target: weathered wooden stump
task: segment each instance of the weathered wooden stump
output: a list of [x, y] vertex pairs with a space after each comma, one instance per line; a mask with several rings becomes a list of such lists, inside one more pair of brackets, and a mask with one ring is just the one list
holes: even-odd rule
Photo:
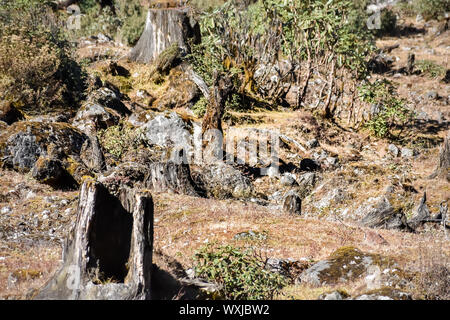
[[88, 181], [82, 185], [77, 213], [76, 223], [66, 242], [63, 255], [63, 264], [61, 268], [49, 282], [36, 294], [35, 299], [58, 299], [93, 300], [102, 299], [123, 300], [135, 299], [139, 300], [150, 299], [150, 287], [152, 264], [153, 226], [153, 204], [152, 197], [149, 192], [126, 188], [121, 189], [118, 197], [113, 196], [100, 182]]
[[199, 43], [200, 39], [200, 29], [198, 24], [189, 17], [189, 10], [185, 8], [169, 8], [165, 9], [149, 9], [147, 15], [145, 28], [138, 42], [129, 55], [129, 59], [142, 63], [151, 63], [165, 50], [175, 43], [184, 51], [189, 52], [189, 39], [194, 43]]
[[448, 132], [447, 136], [444, 141], [440, 150], [439, 159], [439, 163], [435, 171], [430, 177], [430, 178], [434, 178], [438, 177], [448, 180], [446, 181], [450, 181], [450, 132]]

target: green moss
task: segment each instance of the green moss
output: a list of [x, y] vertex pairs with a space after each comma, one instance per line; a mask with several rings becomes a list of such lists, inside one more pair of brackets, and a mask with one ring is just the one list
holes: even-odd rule
[[384, 268], [392, 265], [395, 263], [392, 259], [376, 254], [372, 254], [364, 253], [355, 247], [347, 246], [338, 249], [331, 254], [328, 260], [329, 264], [329, 267], [320, 272], [320, 278], [322, 283], [325, 282], [328, 284], [334, 284], [343, 280], [347, 281], [348, 280], [353, 281], [365, 274], [367, 270], [368, 265], [375, 265]]

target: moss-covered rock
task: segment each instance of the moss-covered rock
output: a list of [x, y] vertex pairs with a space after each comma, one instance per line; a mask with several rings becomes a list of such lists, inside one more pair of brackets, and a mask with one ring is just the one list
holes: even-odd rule
[[13, 123], [21, 120], [24, 118], [21, 112], [15, 108], [12, 104], [6, 101], [2, 101], [1, 103], [0, 101], [0, 121], [2, 121], [8, 124], [9, 125]]
[[8, 167], [20, 172], [28, 172], [32, 171], [32, 175], [39, 181], [53, 186], [58, 188], [61, 187], [65, 188], [76, 185], [69, 176], [79, 183], [83, 175], [89, 174], [89, 170], [84, 165], [80, 159], [83, 144], [89, 139], [87, 135], [66, 123], [31, 122], [21, 121], [13, 124], [0, 133], [0, 160], [4, 166]]
[[154, 101], [152, 105], [155, 109], [162, 110], [180, 108], [184, 107], [189, 108], [193, 107], [199, 98], [200, 94], [200, 90], [194, 82], [190, 80], [186, 73], [185, 73], [178, 68], [172, 69], [169, 75], [166, 86], [167, 88], [163, 95]]
[[331, 254], [328, 259], [318, 262], [308, 269], [303, 272], [299, 277], [301, 282], [314, 286], [334, 285], [356, 280], [365, 277], [370, 274], [370, 270], [378, 267], [379, 270], [389, 270], [396, 264], [392, 259], [376, 254], [363, 253], [358, 249], [354, 247], [342, 247]]
[[370, 290], [356, 297], [355, 296], [355, 300], [411, 300], [412, 298], [411, 294], [407, 292], [404, 292], [394, 288], [390, 287], [381, 287], [381, 288]]
[[40, 157], [36, 162], [32, 170], [32, 174], [33, 178], [42, 183], [49, 185], [55, 189], [75, 189], [78, 185], [74, 178], [70, 175], [64, 167], [63, 163], [59, 160], [46, 157]]
[[219, 199], [234, 198], [242, 199], [251, 197], [254, 193], [253, 185], [248, 177], [244, 176], [241, 172], [230, 165], [220, 162], [211, 164], [201, 167], [192, 167], [194, 180], [198, 186], [206, 191], [207, 196]]

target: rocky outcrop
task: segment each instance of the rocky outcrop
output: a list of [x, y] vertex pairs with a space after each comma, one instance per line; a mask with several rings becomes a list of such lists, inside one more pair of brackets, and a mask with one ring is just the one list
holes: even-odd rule
[[229, 165], [219, 161], [219, 162], [200, 167], [192, 167], [193, 172], [192, 174], [195, 182], [199, 188], [205, 190], [207, 196], [219, 199], [234, 198], [249, 198], [253, 193], [253, 186], [249, 178], [245, 176], [238, 170]]
[[32, 175], [39, 181], [50, 185], [55, 188], [65, 188], [76, 187], [81, 181], [83, 176], [89, 174], [89, 170], [81, 160], [84, 142], [89, 141], [89, 137], [67, 123], [23, 122], [16, 122], [0, 133], [0, 162], [5, 166], [20, 172], [32, 172]]
[[75, 127], [86, 133], [94, 132], [98, 129], [104, 129], [110, 126], [116, 125], [120, 119], [132, 113], [121, 101], [120, 93], [106, 87], [103, 87], [90, 94], [85, 104], [80, 108], [72, 122]]
[[187, 74], [176, 68], [171, 71], [169, 77], [167, 81], [167, 88], [161, 97], [160, 97], [153, 102], [152, 106], [160, 110], [179, 108], [185, 107], [186, 108], [191, 108], [195, 103], [200, 95], [200, 91], [198, 87], [194, 82], [190, 80]]
[[127, 188], [121, 188], [119, 195], [114, 197], [101, 183], [93, 181], [86, 181], [81, 188], [76, 223], [65, 243], [63, 255], [63, 265], [51, 280], [40, 290], [35, 294], [34, 299], [51, 300], [57, 299], [62, 300], [68, 299], [75, 300], [135, 300], [151, 299], [150, 291], [152, 269], [153, 229], [153, 201], [150, 193]]
[[395, 279], [400, 281], [399, 270], [396, 266], [395, 262], [388, 258], [375, 254], [371, 254], [365, 253], [354, 247], [342, 247], [332, 253], [328, 259], [320, 261], [316, 263], [306, 270], [302, 272], [298, 279], [301, 283], [305, 283], [315, 287], [330, 285], [335, 285], [364, 278], [366, 278], [368, 286], [374, 289], [383, 285], [386, 281]]
[[399, 209], [394, 208], [391, 204], [387, 197], [382, 197], [373, 205], [369, 204], [365, 204], [365, 209], [363, 210], [365, 214], [361, 222], [364, 226], [372, 228], [399, 229], [409, 229], [404, 213]]

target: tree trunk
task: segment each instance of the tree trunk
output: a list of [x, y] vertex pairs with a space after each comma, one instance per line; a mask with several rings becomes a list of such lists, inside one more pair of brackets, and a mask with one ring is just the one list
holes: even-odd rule
[[231, 80], [228, 76], [221, 74], [216, 73], [214, 76], [214, 83], [210, 91], [209, 97], [209, 101], [205, 115], [203, 119], [202, 126], [202, 134], [204, 134], [209, 130], [217, 130], [223, 133], [222, 124], [222, 119], [225, 109], [225, 104], [229, 94], [231, 93], [232, 85]]
[[188, 14], [188, 9], [177, 9], [172, 8], [168, 9], [149, 9], [147, 15], [145, 29], [138, 42], [131, 52], [129, 58], [134, 61], [142, 63], [151, 63], [166, 49], [170, 47], [173, 43], [178, 43], [178, 45], [184, 52], [190, 52], [189, 41], [196, 43], [200, 43], [200, 29], [198, 23], [192, 21]]
[[34, 299], [59, 299], [92, 300], [111, 299], [116, 300], [141, 299], [150, 299], [150, 287], [152, 264], [153, 226], [153, 203], [151, 195], [147, 192], [126, 188], [122, 188], [118, 197], [113, 196], [100, 182], [86, 181], [81, 188], [76, 223], [66, 242], [63, 255], [63, 266], [37, 295]]
[[447, 179], [447, 181], [450, 181], [450, 132], [449, 132], [446, 137], [441, 148], [439, 156], [439, 162], [438, 166], [435, 171], [430, 177], [430, 178], [434, 178], [439, 177], [445, 179]]

